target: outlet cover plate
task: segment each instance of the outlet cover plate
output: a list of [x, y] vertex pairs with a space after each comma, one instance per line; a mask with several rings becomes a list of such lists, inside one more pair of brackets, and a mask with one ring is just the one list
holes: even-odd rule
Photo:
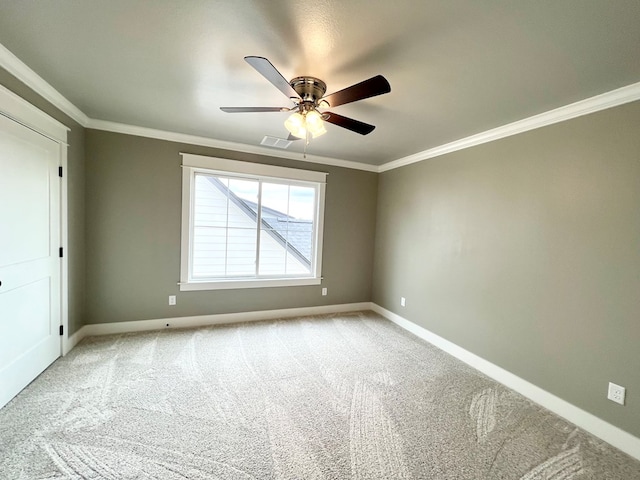
[[607, 398], [612, 401], [622, 405], [624, 405], [625, 401], [625, 397], [626, 391], [625, 387], [615, 384], [610, 382], [609, 385]]

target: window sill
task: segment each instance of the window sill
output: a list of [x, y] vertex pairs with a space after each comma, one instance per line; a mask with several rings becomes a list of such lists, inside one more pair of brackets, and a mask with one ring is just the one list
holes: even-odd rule
[[191, 291], [212, 290], [235, 289], [259, 288], [274, 287], [286, 287], [297, 286], [318, 285], [322, 283], [322, 278], [293, 278], [289, 279], [253, 279], [210, 281], [193, 281], [186, 283], [179, 283], [179, 287], [180, 291]]

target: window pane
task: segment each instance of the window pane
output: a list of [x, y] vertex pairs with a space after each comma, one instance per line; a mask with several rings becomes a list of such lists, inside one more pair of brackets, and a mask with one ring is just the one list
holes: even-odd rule
[[228, 179], [219, 178], [209, 175], [196, 174], [195, 181], [194, 210], [194, 226], [207, 226], [226, 227], [227, 223], [227, 219], [228, 201], [226, 193], [228, 183]]
[[263, 182], [261, 208], [260, 256], [259, 275], [284, 275], [286, 271], [286, 253], [287, 243], [285, 238], [287, 233], [288, 215], [289, 186], [275, 183]]
[[264, 275], [301, 275], [311, 273], [311, 266], [313, 251], [313, 225], [315, 209], [315, 188], [295, 185], [286, 185], [264, 182], [263, 184], [260, 265], [259, 274]]
[[266, 213], [267, 214], [272, 216], [278, 214], [281, 216], [286, 216], [288, 212], [289, 192], [289, 185], [285, 185], [265, 182], [262, 183], [262, 197], [263, 219]]
[[309, 265], [312, 257], [313, 241], [313, 222], [310, 220], [300, 220], [292, 219], [287, 224], [287, 233], [284, 235], [291, 249], [295, 250], [303, 259]]
[[313, 221], [315, 214], [315, 188], [311, 187], [295, 186], [296, 185], [290, 187], [289, 205], [289, 215], [297, 219], [302, 220]]
[[[311, 264], [313, 256], [313, 232], [310, 230], [306, 232], [300, 231], [290, 231], [288, 237], [288, 273], [293, 273], [289, 271], [293, 266], [291, 262], [294, 260], [299, 263], [306, 273], [310, 273], [311, 269]], [[300, 270], [296, 266], [296, 271]]]
[[194, 227], [193, 254], [193, 277], [216, 277], [225, 275], [226, 242], [226, 228], [216, 227]]
[[311, 266], [307, 258], [302, 256], [296, 251], [290, 248], [287, 250], [286, 272], [287, 275], [303, 274], [307, 274], [311, 273]]
[[257, 225], [256, 201], [259, 189], [259, 181], [249, 180], [202, 174], [196, 174], [195, 181], [194, 212], [193, 257], [192, 276], [200, 278], [209, 277], [255, 276]]
[[[255, 180], [236, 179], [232, 178], [229, 182], [227, 194], [229, 198], [229, 227], [244, 228], [251, 228], [255, 233], [257, 218], [257, 204], [259, 188], [259, 182]], [[255, 259], [255, 251], [253, 257]]]
[[286, 272], [286, 247], [283, 243], [277, 232], [273, 230], [261, 229], [260, 250], [259, 275], [284, 275]]
[[258, 180], [234, 178], [229, 178], [229, 189], [232, 194], [245, 201], [257, 203], [259, 188], [259, 184]]
[[315, 199], [316, 191], [314, 187], [298, 186], [293, 185], [290, 189], [289, 204], [289, 216], [287, 232], [288, 251], [287, 264], [287, 270], [289, 274], [294, 273], [310, 273], [313, 250], [313, 240], [315, 209]]
[[311, 264], [309, 260], [302, 255], [290, 244], [274, 230], [261, 229], [261, 235], [259, 275], [299, 275], [311, 273]]
[[228, 228], [227, 247], [227, 276], [255, 276], [256, 270], [255, 260], [256, 250], [256, 229], [240, 229]]

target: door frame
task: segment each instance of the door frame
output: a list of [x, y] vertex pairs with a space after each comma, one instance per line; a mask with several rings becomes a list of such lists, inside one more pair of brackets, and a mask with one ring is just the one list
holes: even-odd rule
[[59, 165], [62, 169], [63, 173], [60, 186], [60, 245], [64, 253], [60, 261], [60, 316], [63, 332], [60, 348], [61, 355], [66, 355], [72, 346], [69, 340], [68, 309], [68, 273], [69, 257], [68, 246], [67, 169], [67, 134], [70, 129], [63, 124], [28, 102], [4, 86], [0, 84], [0, 114], [56, 142], [59, 146]]

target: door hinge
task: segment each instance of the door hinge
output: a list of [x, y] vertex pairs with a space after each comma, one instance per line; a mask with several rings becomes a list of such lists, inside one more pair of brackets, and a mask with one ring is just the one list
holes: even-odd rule
[[60, 325], [59, 328], [59, 332], [60, 336], [63, 336], [64, 330], [63, 325]]
[[63, 167], [61, 166], [59, 166], [58, 173], [59, 173], [59, 177], [63, 177]]
[[62, 258], [63, 258], [63, 247], [60, 247], [59, 250], [59, 257]]

